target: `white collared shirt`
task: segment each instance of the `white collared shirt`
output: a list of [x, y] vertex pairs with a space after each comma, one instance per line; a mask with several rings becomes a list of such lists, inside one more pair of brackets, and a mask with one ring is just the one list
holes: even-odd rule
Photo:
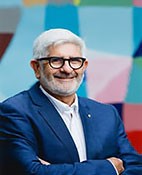
[[[81, 162], [87, 160], [86, 151], [86, 146], [85, 141], [83, 128], [78, 109], [78, 98], [76, 94], [75, 101], [71, 106], [70, 106], [58, 100], [45, 91], [42, 87], [41, 85], [40, 88], [42, 91], [48, 98], [54, 106], [59, 113], [61, 117], [66, 125], [73, 139], [77, 149], [79, 155], [80, 161]], [[71, 129], [71, 115], [75, 116], [74, 117], [74, 122], [75, 126], [74, 127], [76, 131], [77, 132], [72, 132]], [[117, 175], [119, 175], [119, 174], [115, 166], [112, 161], [108, 161], [111, 163], [115, 170]]]
[[[83, 128], [81, 120], [78, 109], [78, 98], [76, 94], [75, 101], [71, 106], [70, 106], [60, 101], [52, 96], [43, 89], [41, 85], [40, 88], [42, 91], [48, 98], [54, 106], [59, 113], [61, 117], [66, 125], [73, 139], [77, 149], [79, 155], [80, 161], [81, 162], [87, 159], [86, 156], [86, 147], [84, 135]], [[73, 125], [74, 126], [71, 126], [71, 121], [73, 121]], [[73, 127], [73, 131], [72, 128], [70, 127]], [[73, 120], [72, 119], [73, 116]]]

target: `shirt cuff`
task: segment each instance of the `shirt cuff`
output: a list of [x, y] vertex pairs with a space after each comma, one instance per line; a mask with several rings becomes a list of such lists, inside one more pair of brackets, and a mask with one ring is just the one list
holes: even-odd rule
[[112, 161], [109, 159], [108, 161], [111, 163], [114, 168], [116, 172], [116, 175], [119, 175], [118, 171]]

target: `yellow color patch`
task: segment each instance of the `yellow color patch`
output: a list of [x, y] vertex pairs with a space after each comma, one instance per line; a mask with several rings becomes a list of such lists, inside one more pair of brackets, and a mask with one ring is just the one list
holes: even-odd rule
[[79, 5], [81, 0], [73, 0], [73, 2], [75, 5]]

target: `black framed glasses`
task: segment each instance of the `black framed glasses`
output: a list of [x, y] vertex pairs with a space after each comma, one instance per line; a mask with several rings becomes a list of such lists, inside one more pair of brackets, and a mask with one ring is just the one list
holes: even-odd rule
[[63, 57], [60, 57], [55, 56], [51, 57], [44, 57], [36, 59], [36, 60], [41, 61], [46, 60], [44, 61], [48, 61], [50, 66], [55, 69], [58, 69], [64, 66], [66, 60], [67, 61], [68, 61], [70, 67], [75, 70], [78, 69], [80, 69], [83, 65], [86, 59], [87, 58], [77, 57], [69, 57], [69, 59], [67, 59]]

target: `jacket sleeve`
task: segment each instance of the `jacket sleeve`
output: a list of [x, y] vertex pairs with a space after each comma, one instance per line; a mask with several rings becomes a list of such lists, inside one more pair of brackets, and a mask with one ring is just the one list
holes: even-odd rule
[[72, 164], [57, 164], [45, 165], [41, 164], [37, 157], [38, 155], [37, 145], [35, 137], [30, 123], [23, 114], [22, 114], [8, 105], [8, 106], [4, 104], [0, 104], [0, 159], [0, 163], [1, 175], [13, 174], [18, 175], [74, 175], [117, 175], [112, 165], [109, 161], [105, 160], [88, 160], [81, 163], [80, 162], [76, 162]]
[[123, 160], [124, 165], [125, 169], [122, 175], [142, 175], [142, 155], [138, 154], [129, 141], [125, 131], [123, 123], [120, 118], [117, 111], [114, 109], [117, 119], [117, 123], [118, 133], [117, 137], [118, 143], [118, 147], [119, 153], [118, 157]]

